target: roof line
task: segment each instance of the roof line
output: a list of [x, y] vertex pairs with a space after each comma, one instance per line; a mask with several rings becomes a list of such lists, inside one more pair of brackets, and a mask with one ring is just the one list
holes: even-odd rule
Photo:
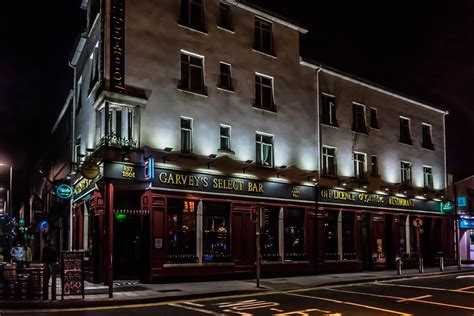
[[51, 131], [51, 134], [54, 134], [55, 131], [59, 125], [63, 117], [66, 112], [68, 107], [71, 102], [70, 101], [73, 95], [73, 90], [70, 90], [62, 109], [57, 119], [56, 120], [54, 125]]
[[473, 177], [474, 177], [474, 175], [470, 175], [472, 176], [469, 176], [456, 182], [454, 182], [455, 185], [462, 182], [467, 180]]
[[343, 72], [334, 69], [311, 61], [305, 58], [300, 57], [300, 64], [314, 69], [319, 69], [327, 73], [341, 78], [352, 82], [376, 91], [383, 93], [387, 95], [392, 96], [404, 101], [423, 107], [439, 113], [445, 114], [449, 114], [448, 110], [443, 110], [419, 101], [417, 101], [411, 98], [403, 96], [397, 93], [388, 90], [388, 89], [377, 86], [364, 81], [363, 80], [354, 78], [347, 74], [343, 74]]
[[225, 3], [231, 4], [261, 16], [272, 21], [279, 23], [297, 31], [305, 35], [308, 31], [308, 29], [297, 25], [286, 20], [285, 18], [276, 16], [276, 14], [262, 9], [254, 5], [248, 4], [246, 1], [244, 4], [242, 0], [224, 0]]

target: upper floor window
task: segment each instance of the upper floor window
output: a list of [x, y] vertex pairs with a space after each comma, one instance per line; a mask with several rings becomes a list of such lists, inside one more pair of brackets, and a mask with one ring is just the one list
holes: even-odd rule
[[402, 160], [401, 165], [401, 186], [406, 188], [407, 187], [411, 187], [412, 185], [412, 164], [409, 162], [403, 162]]
[[363, 133], [367, 133], [367, 131], [365, 119], [365, 106], [361, 104], [353, 103], [353, 121], [352, 130], [356, 132]]
[[226, 63], [220, 62], [220, 69], [219, 82], [218, 86], [223, 89], [232, 90], [232, 84], [231, 69], [231, 65]]
[[433, 180], [432, 167], [426, 166], [423, 167], [424, 184], [424, 188], [430, 190], [434, 189], [433, 188]]
[[219, 6], [219, 10], [218, 25], [219, 26], [225, 29], [233, 31], [232, 30], [231, 10], [230, 6], [221, 2]]
[[192, 119], [190, 118], [181, 117], [181, 152], [185, 154], [191, 154], [192, 152]]
[[135, 109], [128, 107], [117, 106], [109, 104], [106, 111], [105, 107], [99, 111], [100, 119], [100, 143], [104, 145], [122, 147], [135, 147], [137, 144], [137, 137], [135, 137]]
[[399, 142], [407, 144], [412, 145], [412, 143], [410, 131], [410, 119], [402, 117], [400, 117], [400, 137]]
[[378, 157], [376, 156], [371, 156], [371, 175], [376, 176], [378, 175]]
[[275, 111], [274, 107], [273, 96], [273, 78], [264, 75], [256, 74], [255, 79], [255, 90], [256, 94], [255, 107], [271, 111]]
[[273, 167], [273, 137], [274, 136], [260, 133], [256, 133], [256, 163], [259, 165], [269, 167]]
[[231, 128], [230, 126], [221, 124], [220, 127], [220, 150], [229, 151], [231, 150]]
[[323, 171], [323, 175], [330, 176], [336, 176], [336, 149], [335, 147], [323, 146], [323, 152], [322, 156], [323, 160], [322, 163]]
[[95, 86], [99, 80], [99, 49], [98, 47], [99, 43], [97, 43], [95, 47], [93, 52], [90, 57], [90, 79], [88, 93], [90, 94], [92, 90]]
[[181, 52], [181, 73], [180, 88], [194, 92], [205, 94], [206, 93], [204, 83], [204, 74], [203, 57], [197, 55]]
[[255, 19], [255, 44], [254, 48], [259, 51], [269, 54], [273, 54], [273, 40], [272, 27], [272, 23], [257, 17]]
[[422, 126], [422, 147], [425, 148], [433, 150], [434, 148], [432, 141], [432, 129], [431, 125], [423, 123]]
[[377, 109], [374, 108], [370, 108], [370, 127], [372, 128], [379, 129], [377, 115]]
[[366, 165], [366, 154], [362, 153], [354, 153], [353, 155], [354, 169], [354, 177], [358, 179], [365, 179]]
[[180, 22], [181, 24], [194, 29], [205, 32], [204, 23], [204, 8], [202, 0], [181, 0], [181, 11]]
[[335, 97], [325, 94], [321, 94], [321, 123], [334, 126], [338, 126], [336, 115], [335, 101]]
[[78, 165], [83, 161], [82, 157], [84, 157], [84, 156], [81, 151], [81, 136], [78, 136], [76, 140], [74, 148], [75, 148], [75, 152], [74, 150], [75, 156], [75, 161]]
[[76, 115], [79, 113], [82, 107], [82, 92], [83, 94], [82, 75], [77, 82], [76, 89]]

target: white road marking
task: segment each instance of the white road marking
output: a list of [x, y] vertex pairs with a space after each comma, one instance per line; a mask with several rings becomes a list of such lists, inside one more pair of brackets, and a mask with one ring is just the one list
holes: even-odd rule
[[373, 284], [381, 286], [387, 286], [400, 287], [407, 288], [422, 289], [435, 291], [452, 292], [462, 293], [470, 295], [474, 295], [474, 292], [466, 292], [462, 290], [464, 289], [454, 289], [438, 288], [421, 286], [411, 285], [397, 284], [385, 283], [375, 282], [371, 284]]
[[195, 311], [200, 312], [205, 314], [214, 315], [219, 315], [221, 314], [212, 311], [203, 309], [201, 308], [197, 308], [189, 306], [184, 306], [180, 304], [176, 303], [171, 303], [167, 305], [171, 306], [186, 309]]
[[424, 296], [420, 296], [412, 298], [408, 298], [396, 301], [400, 303], [402, 302], [405, 302], [409, 301], [418, 300], [420, 299], [432, 297], [432, 295], [422, 295]]
[[284, 311], [276, 308], [270, 308], [271, 311], [282, 312]]
[[244, 312], [235, 311], [228, 309], [224, 310], [223, 311], [223, 312], [235, 314], [243, 316], [253, 316], [253, 314], [246, 313]]
[[474, 278], [474, 275], [464, 275], [460, 276], [457, 276], [456, 279], [472, 278]]
[[474, 288], [474, 285], [470, 286], [462, 288], [456, 289], [456, 291], [461, 291], [461, 292], [466, 290]]

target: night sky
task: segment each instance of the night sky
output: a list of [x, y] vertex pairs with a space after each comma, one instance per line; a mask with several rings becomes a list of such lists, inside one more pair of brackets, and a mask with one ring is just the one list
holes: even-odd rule
[[[251, 0], [256, 4], [290, 18], [309, 28], [310, 32], [302, 38], [302, 55], [332, 67], [368, 80], [403, 94], [449, 111], [447, 130], [448, 170], [458, 180], [474, 174], [474, 166], [471, 162], [474, 155], [474, 79], [474, 2], [469, 0], [445, 1], [376, 1]], [[85, 26], [85, 13], [79, 8], [81, 0], [31, 1], [32, 7], [24, 1], [17, 1], [8, 8], [3, 7], [0, 19], [0, 33], [2, 41], [0, 52], [0, 160], [12, 160], [16, 164], [19, 187], [23, 187], [25, 176], [31, 163], [41, 156], [48, 141], [48, 135], [72, 85], [72, 71], [67, 64], [76, 39]]]

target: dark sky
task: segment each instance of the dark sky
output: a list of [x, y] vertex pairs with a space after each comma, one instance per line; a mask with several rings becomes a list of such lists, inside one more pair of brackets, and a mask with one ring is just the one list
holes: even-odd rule
[[[302, 38], [302, 54], [322, 63], [377, 83], [390, 89], [451, 111], [447, 121], [448, 169], [458, 179], [474, 174], [474, 164], [470, 163], [474, 155], [474, 133], [471, 127], [474, 123], [474, 2], [469, 0], [445, 1], [382, 1], [292, 0], [250, 0], [254, 3], [300, 22], [309, 28], [310, 32]], [[15, 160], [20, 178], [26, 174], [27, 168], [36, 158], [41, 156], [49, 132], [72, 85], [72, 72], [67, 63], [75, 41], [79, 34], [84, 28], [84, 11], [79, 8], [81, 0], [28, 1], [17, 1], [2, 10], [0, 20], [0, 34], [2, 41], [0, 52], [0, 159]]]

